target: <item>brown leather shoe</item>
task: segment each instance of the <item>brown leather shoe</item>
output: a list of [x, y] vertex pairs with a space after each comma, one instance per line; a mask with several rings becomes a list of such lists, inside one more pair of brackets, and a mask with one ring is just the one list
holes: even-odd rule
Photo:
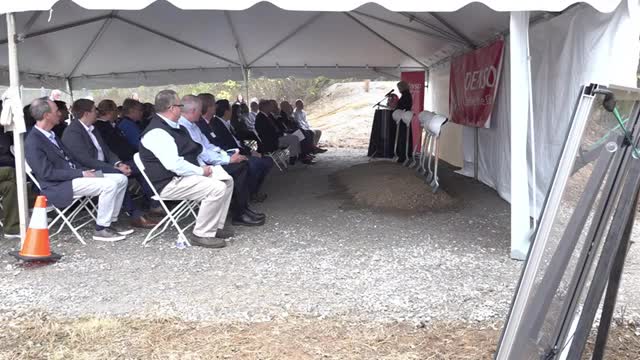
[[157, 207], [155, 208], [150, 208], [146, 213], [146, 215], [154, 217], [164, 218], [166, 214], [163, 208], [161, 207]]
[[157, 225], [158, 221], [149, 219], [144, 216], [140, 216], [140, 217], [133, 219], [131, 219], [130, 224], [131, 226], [139, 228], [150, 229]]

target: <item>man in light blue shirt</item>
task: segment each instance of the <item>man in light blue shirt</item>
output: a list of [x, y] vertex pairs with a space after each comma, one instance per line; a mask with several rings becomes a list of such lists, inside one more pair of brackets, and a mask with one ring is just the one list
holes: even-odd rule
[[[198, 159], [200, 161], [204, 164], [213, 165], [226, 165], [230, 163], [231, 157], [226, 151], [210, 143], [204, 134], [200, 130], [196, 123], [189, 120], [182, 115], [178, 122], [180, 125], [187, 129], [192, 139], [203, 147], [202, 153]], [[183, 100], [183, 106], [184, 104], [184, 98]]]
[[201, 131], [197, 124], [202, 115], [202, 101], [199, 97], [192, 95], [187, 95], [182, 98], [181, 118], [179, 120], [179, 124], [187, 129], [193, 140], [202, 146], [203, 150], [198, 159], [199, 162], [210, 165], [221, 165], [224, 170], [233, 177], [234, 183], [233, 196], [231, 207], [233, 218], [232, 224], [236, 225], [253, 226], [263, 225], [265, 221], [265, 215], [257, 213], [250, 209], [248, 204], [249, 200], [250, 191], [248, 178], [249, 174], [249, 165], [247, 157], [240, 154], [239, 149], [231, 149], [226, 151], [210, 143], [206, 137]]

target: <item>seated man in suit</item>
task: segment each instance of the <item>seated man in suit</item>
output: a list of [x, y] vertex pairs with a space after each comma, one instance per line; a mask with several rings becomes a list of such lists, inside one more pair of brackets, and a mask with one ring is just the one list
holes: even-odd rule
[[258, 140], [253, 130], [249, 130], [242, 113], [242, 107], [246, 108], [248, 113], [248, 107], [243, 102], [242, 104], [236, 103], [231, 106], [231, 126], [234, 130], [234, 136], [242, 141], [258, 141]]
[[187, 130], [178, 123], [181, 114], [182, 102], [174, 90], [162, 90], [155, 96], [155, 107], [156, 113], [143, 133], [140, 146], [140, 157], [145, 166], [145, 172], [155, 188], [163, 198], [170, 200], [190, 200], [199, 201], [200, 205], [191, 240], [192, 244], [205, 247], [218, 248], [226, 246], [224, 239], [233, 236], [232, 232], [224, 228], [233, 192], [233, 179], [221, 168], [208, 165], [199, 166], [199, 161], [202, 151], [202, 146], [192, 140]]
[[216, 112], [216, 103], [214, 95], [207, 93], [202, 93], [198, 95], [202, 105], [201, 117], [196, 124], [205, 136], [209, 142], [213, 144], [214, 140], [214, 136], [212, 127], [210, 124]]
[[301, 147], [302, 151], [308, 154], [313, 157], [313, 153], [314, 154], [320, 153], [314, 143], [314, 136], [313, 132], [302, 130], [294, 118], [293, 108], [288, 101], [282, 101], [280, 105], [280, 118], [286, 125], [290, 129], [296, 130], [301, 132], [304, 136], [304, 138], [301, 142]]
[[[249, 158], [249, 174], [248, 178], [250, 195], [250, 200], [254, 202], [262, 202], [267, 198], [266, 194], [260, 193], [259, 190], [266, 175], [270, 170], [273, 165], [273, 161], [267, 157], [263, 160], [258, 162], [254, 158], [254, 156], [250, 157], [251, 152], [247, 152], [246, 149], [240, 149], [240, 154]], [[206, 138], [209, 143], [214, 144], [218, 141], [215, 140], [216, 135], [213, 131], [213, 118], [216, 113], [216, 104], [215, 97], [209, 93], [202, 93], [197, 96], [202, 101], [202, 113], [201, 117], [196, 123], [201, 132]], [[223, 150], [229, 150], [237, 147], [235, 145], [228, 148], [223, 148]]]
[[231, 208], [233, 225], [258, 226], [264, 224], [265, 220], [264, 214], [257, 213], [251, 210], [248, 205], [249, 197], [249, 193], [248, 172], [249, 168], [246, 157], [242, 155], [237, 151], [229, 153], [210, 143], [198, 128], [197, 123], [201, 118], [202, 104], [201, 100], [197, 97], [192, 95], [187, 95], [182, 98], [182, 115], [179, 120], [179, 124], [183, 127], [187, 129], [193, 141], [201, 145], [203, 148], [200, 158], [204, 164], [213, 165], [220, 165], [227, 173], [233, 177], [234, 183], [234, 187]]
[[259, 112], [256, 117], [255, 128], [260, 139], [259, 150], [262, 154], [274, 152], [280, 148], [288, 148], [290, 153], [289, 164], [294, 165], [299, 156], [305, 164], [311, 164], [312, 160], [307, 157], [301, 156], [300, 141], [297, 136], [285, 133], [270, 115], [272, 105], [269, 100], [260, 100], [259, 105]]
[[148, 203], [150, 214], [162, 216], [164, 212], [158, 201], [152, 199], [154, 194], [152, 190], [133, 161], [133, 157], [137, 150], [130, 145], [126, 137], [116, 125], [117, 115], [117, 106], [115, 102], [106, 98], [98, 104], [98, 118], [94, 125], [107, 146], [120, 160], [131, 168], [131, 175], [137, 180], [140, 185]]
[[41, 187], [42, 192], [53, 205], [59, 208], [63, 208], [71, 204], [74, 196], [99, 196], [95, 231], [92, 239], [102, 241], [117, 241], [125, 239], [125, 235], [131, 234], [134, 230], [120, 226], [116, 223], [126, 190], [127, 184], [127, 177], [120, 173], [101, 174], [94, 169], [83, 168], [80, 164], [74, 162], [70, 157], [67, 149], [51, 130], [60, 122], [60, 116], [56, 104], [45, 97], [34, 100], [30, 106], [30, 113], [36, 121], [36, 125], [29, 133], [25, 142], [25, 153], [26, 159]]
[[295, 103], [295, 111], [293, 111], [293, 116], [295, 124], [299, 128], [304, 132], [306, 136], [309, 135], [313, 140], [314, 153], [323, 153], [327, 151], [326, 149], [319, 148], [318, 145], [322, 132], [321, 130], [311, 129], [306, 117], [306, 113], [304, 110], [304, 103], [301, 99], [297, 99]]
[[63, 134], [65, 130], [68, 125], [67, 123], [70, 119], [70, 113], [68, 108], [66, 102], [59, 100], [53, 100], [58, 107], [59, 112], [61, 117], [58, 125], [55, 126], [52, 130], [58, 138], [62, 138]]
[[248, 158], [249, 166], [249, 176], [251, 199], [256, 202], [262, 202], [266, 199], [267, 195], [259, 192], [265, 178], [273, 166], [273, 160], [268, 157], [264, 157], [259, 153], [253, 151], [240, 140], [238, 139], [230, 122], [232, 110], [228, 101], [223, 99], [216, 102], [216, 117], [209, 123], [212, 127], [215, 138], [213, 139], [215, 144], [225, 150], [239, 149], [240, 153]]
[[[74, 119], [66, 129], [62, 138], [62, 142], [74, 162], [75, 162], [86, 168], [100, 170], [104, 173], [121, 173], [128, 177], [132, 175], [131, 168], [121, 160], [110, 149], [106, 144], [99, 133], [94, 126], [97, 120], [97, 110], [93, 101], [88, 99], [79, 99], [73, 103], [72, 108]], [[144, 228], [153, 228], [158, 222], [148, 220], [137, 208], [131, 197], [130, 193], [127, 191], [125, 195], [123, 204], [126, 211], [131, 217], [130, 224], [135, 227]]]

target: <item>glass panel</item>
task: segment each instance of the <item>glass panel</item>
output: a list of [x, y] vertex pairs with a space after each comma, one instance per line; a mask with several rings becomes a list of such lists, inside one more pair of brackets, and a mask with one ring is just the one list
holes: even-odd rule
[[[535, 280], [515, 337], [515, 347], [520, 359], [539, 359], [555, 347], [562, 325], [572, 321], [573, 315], [567, 315], [568, 310], [579, 310], [589, 285], [594, 266], [589, 266], [591, 260], [598, 260], [602, 243], [595, 232], [601, 222], [607, 230], [612, 214], [602, 216], [602, 209], [610, 191], [611, 181], [618, 167], [617, 162], [623, 139], [623, 129], [613, 113], [606, 111], [603, 106], [604, 96], [598, 95], [591, 107], [567, 183], [563, 190], [555, 218], [549, 220], [550, 230], [539, 266], [535, 270]], [[630, 133], [636, 120], [640, 93], [636, 90], [611, 87], [617, 101], [617, 106], [623, 125]], [[599, 231], [597, 234], [606, 236], [606, 231]], [[540, 224], [539, 229], [543, 227], [548, 224]], [[568, 144], [573, 139], [567, 139]]]

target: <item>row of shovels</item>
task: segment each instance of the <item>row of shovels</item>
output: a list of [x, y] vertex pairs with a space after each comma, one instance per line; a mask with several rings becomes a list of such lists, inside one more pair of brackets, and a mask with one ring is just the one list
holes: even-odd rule
[[[418, 145], [414, 145], [412, 152], [410, 154], [409, 141], [411, 134], [411, 122], [414, 116], [413, 111], [396, 110], [392, 113], [392, 117], [396, 124], [397, 129], [401, 121], [407, 126], [405, 151], [406, 159], [403, 165], [410, 168], [414, 168], [421, 174], [426, 176], [426, 181], [434, 193], [439, 189], [438, 166], [440, 152], [439, 139], [442, 126], [448, 121], [447, 117], [428, 111], [423, 111], [418, 114], [418, 118], [423, 135], [419, 153], [417, 153]], [[399, 132], [400, 131], [396, 130], [394, 150], [397, 148]], [[398, 158], [397, 153], [393, 160], [397, 162]]]

